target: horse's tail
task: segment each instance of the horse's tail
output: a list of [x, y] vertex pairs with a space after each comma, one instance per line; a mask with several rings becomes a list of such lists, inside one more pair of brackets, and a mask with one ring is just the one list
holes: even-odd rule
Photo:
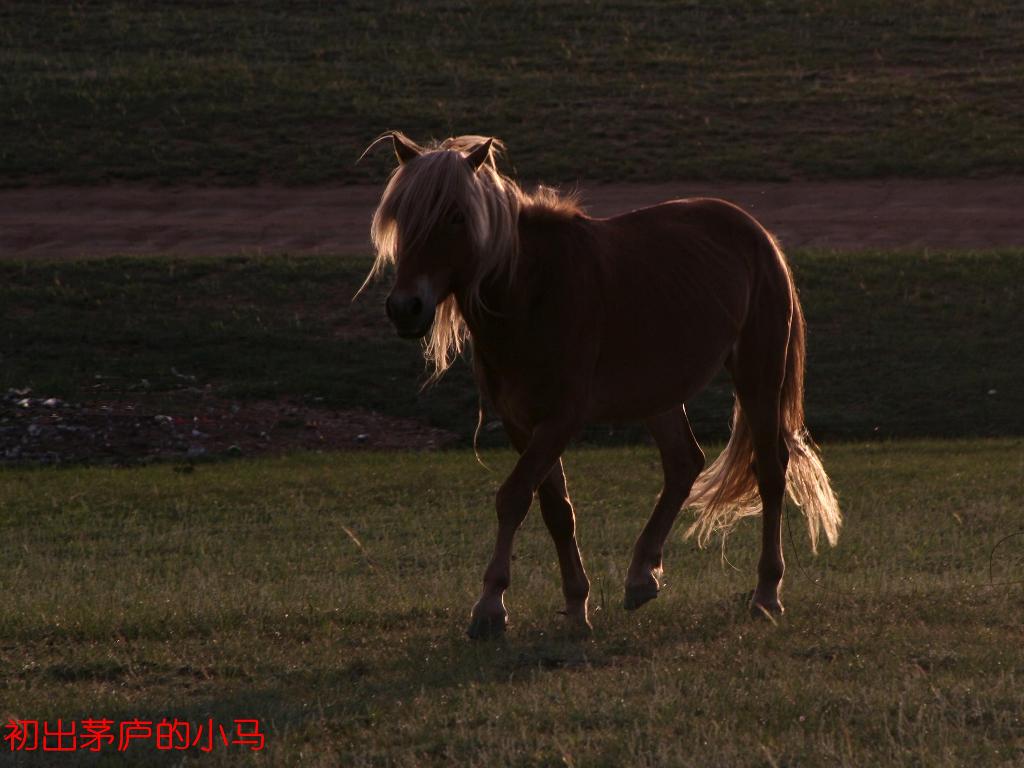
[[837, 499], [821, 461], [819, 450], [806, 428], [804, 413], [805, 323], [803, 312], [796, 291], [792, 288], [793, 304], [794, 308], [787, 354], [787, 366], [781, 396], [782, 432], [789, 455], [787, 474], [787, 491], [790, 498], [802, 511], [806, 519], [812, 551], [816, 552], [819, 534], [823, 532], [830, 545], [834, 546], [838, 539], [842, 518]]
[[[807, 431], [804, 420], [805, 321], [800, 303], [790, 277], [793, 312], [787, 349], [786, 366], [780, 399], [782, 436], [789, 454], [787, 473], [787, 493], [806, 517], [812, 550], [816, 552], [819, 535], [823, 530], [830, 544], [836, 544], [841, 521], [838, 503], [820, 459], [818, 449]], [[754, 467], [753, 437], [748, 421], [737, 397], [734, 403], [731, 436], [724, 450], [698, 477], [684, 505], [695, 507], [698, 516], [685, 533], [687, 537], [696, 533], [699, 544], [704, 547], [716, 531], [726, 535], [742, 517], [759, 514], [761, 507]]]

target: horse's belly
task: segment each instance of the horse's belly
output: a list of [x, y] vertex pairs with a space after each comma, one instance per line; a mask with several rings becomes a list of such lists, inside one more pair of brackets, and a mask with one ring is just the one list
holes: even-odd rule
[[595, 420], [627, 420], [642, 419], [680, 405], [704, 389], [721, 369], [736, 340], [736, 332], [724, 324], [715, 327], [660, 334], [634, 334], [627, 340], [606, 346], [599, 361], [593, 382], [590, 419]]

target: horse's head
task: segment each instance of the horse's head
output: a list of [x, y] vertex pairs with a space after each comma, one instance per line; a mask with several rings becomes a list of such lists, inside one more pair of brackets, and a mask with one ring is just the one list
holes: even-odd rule
[[432, 378], [440, 377], [460, 350], [469, 332], [462, 313], [483, 310], [482, 286], [495, 276], [513, 276], [518, 250], [518, 217], [524, 195], [516, 184], [496, 170], [495, 153], [504, 146], [496, 139], [479, 136], [460, 136], [423, 148], [396, 131], [381, 135], [377, 141], [391, 139], [399, 164], [390, 177], [374, 216], [371, 232], [377, 256], [364, 286], [390, 264], [396, 268], [395, 282], [386, 302], [386, 312], [401, 337], [424, 338], [425, 356], [435, 369]]
[[[482, 205], [477, 175], [491, 158], [493, 139], [470, 137], [448, 140], [434, 149], [423, 149], [399, 133], [391, 133], [391, 137], [399, 164], [388, 184], [374, 220], [373, 234], [379, 258], [383, 255], [396, 266], [395, 282], [386, 302], [386, 313], [401, 337], [422, 338], [431, 330], [438, 306], [471, 280], [478, 244], [484, 241], [491, 222], [487, 205]], [[480, 139], [471, 145], [470, 138]]]

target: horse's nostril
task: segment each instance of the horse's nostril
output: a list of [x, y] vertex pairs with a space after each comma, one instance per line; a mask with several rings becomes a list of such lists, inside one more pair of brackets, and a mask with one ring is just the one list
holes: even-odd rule
[[410, 315], [414, 316], [418, 316], [421, 312], [423, 307], [421, 299], [418, 297], [413, 297], [409, 303], [409, 311]]

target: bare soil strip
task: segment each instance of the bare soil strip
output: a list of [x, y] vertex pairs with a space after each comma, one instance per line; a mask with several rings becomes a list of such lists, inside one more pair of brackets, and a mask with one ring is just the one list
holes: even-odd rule
[[[57, 259], [136, 254], [202, 255], [271, 252], [367, 254], [370, 215], [380, 193], [381, 186], [213, 188], [179, 188], [119, 185], [102, 187], [47, 187], [0, 190], [0, 259]], [[719, 196], [745, 206], [789, 247], [820, 247], [842, 249], [928, 247], [950, 249], [1024, 246], [1024, 178], [1001, 178], [969, 180], [886, 180], [842, 182], [736, 183], [682, 181], [671, 183], [580, 186], [582, 200], [593, 215], [611, 215], [676, 197]]]

